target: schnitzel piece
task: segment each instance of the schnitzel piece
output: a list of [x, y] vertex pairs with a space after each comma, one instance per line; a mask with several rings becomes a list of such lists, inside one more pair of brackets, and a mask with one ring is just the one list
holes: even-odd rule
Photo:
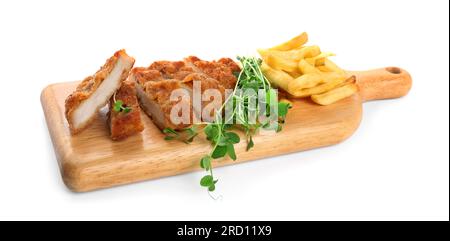
[[[136, 82], [136, 88], [139, 101], [141, 107], [147, 115], [151, 117], [154, 123], [161, 129], [166, 127], [177, 128], [182, 128], [190, 125], [173, 125], [170, 121], [170, 113], [172, 106], [177, 103], [169, 101], [172, 91], [182, 88], [189, 90], [182, 82], [176, 79], [170, 79], [164, 78], [161, 71], [152, 68], [156, 67], [154, 66], [150, 68], [134, 68], [129, 77]], [[168, 62], [164, 64], [166, 68], [176, 68], [177, 64], [182, 65], [182, 62]], [[186, 104], [191, 107], [190, 97]], [[184, 98], [180, 101], [187, 101]], [[162, 64], [160, 60], [157, 64]], [[180, 70], [180, 74], [182, 74]]]
[[[194, 56], [190, 56], [181, 61], [157, 61], [153, 63], [147, 68], [134, 68], [129, 77], [137, 82], [137, 94], [142, 108], [152, 119], [155, 124], [161, 129], [168, 127], [177, 130], [188, 127], [193, 124], [193, 112], [200, 116], [202, 110], [198, 110], [194, 108], [192, 103], [193, 81], [200, 81], [202, 94], [207, 89], [218, 89], [222, 95], [222, 102], [225, 100], [225, 89], [233, 89], [237, 80], [234, 73], [241, 71], [239, 67], [233, 60], [227, 58], [223, 58], [217, 61], [204, 61]], [[190, 115], [190, 119], [189, 123], [173, 123], [170, 118], [172, 107], [184, 101], [189, 107]], [[170, 101], [171, 92], [178, 89], [185, 90], [189, 98], [182, 98], [178, 101]], [[202, 101], [202, 109], [209, 101]], [[218, 105], [213, 107], [219, 108], [222, 104]]]
[[72, 135], [78, 133], [88, 126], [92, 121], [98, 110], [102, 107], [106, 105], [111, 96], [115, 93], [122, 83], [127, 77], [136, 60], [126, 54], [125, 50], [120, 50], [107, 60], [105, 64], [93, 75], [86, 78], [80, 83], [72, 94], [68, 96], [65, 102], [65, 115], [70, 127], [70, 131]]
[[111, 97], [109, 107], [109, 123], [112, 140], [121, 140], [134, 134], [141, 132], [144, 128], [140, 116], [140, 109], [136, 95], [135, 82], [134, 82], [128, 80], [124, 81], [118, 91]]

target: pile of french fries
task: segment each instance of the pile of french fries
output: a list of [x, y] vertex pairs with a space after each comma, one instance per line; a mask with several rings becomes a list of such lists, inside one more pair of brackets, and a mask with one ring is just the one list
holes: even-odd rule
[[268, 49], [257, 49], [263, 60], [261, 69], [266, 77], [273, 85], [286, 91], [290, 96], [299, 98], [306, 97], [310, 97], [316, 103], [323, 105], [328, 105], [354, 94], [358, 90], [354, 76], [349, 77], [347, 73], [327, 58], [335, 55], [327, 52], [322, 52], [318, 46], [304, 46], [308, 39], [307, 33], [303, 33], [286, 42]]

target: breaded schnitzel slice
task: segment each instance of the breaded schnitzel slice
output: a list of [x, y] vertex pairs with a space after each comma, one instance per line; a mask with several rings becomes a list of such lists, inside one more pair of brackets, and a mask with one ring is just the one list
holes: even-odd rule
[[111, 97], [109, 107], [109, 122], [111, 137], [114, 140], [121, 140], [140, 132], [144, 129], [144, 127], [141, 121], [139, 104], [137, 99], [136, 92], [135, 82], [127, 80], [128, 81], [124, 81], [118, 91]]
[[[189, 126], [189, 124], [182, 124], [174, 125], [170, 120], [171, 109], [176, 103], [170, 101], [170, 96], [172, 92], [178, 89], [186, 89], [181, 82], [175, 79], [162, 79], [156, 80], [160, 78], [160, 73], [155, 70], [148, 70], [145, 68], [134, 68], [129, 77], [136, 82], [136, 87], [138, 99], [142, 110], [152, 119], [153, 123], [161, 129], [168, 127], [176, 129], [180, 129]], [[191, 109], [190, 96], [188, 93], [187, 98], [183, 98], [179, 101], [183, 101]], [[146, 81], [147, 77], [156, 81]], [[191, 116], [189, 120], [193, 120]]]
[[110, 98], [119, 88], [121, 84], [127, 77], [136, 60], [126, 54], [125, 50], [120, 50], [107, 60], [105, 64], [93, 75], [88, 77], [81, 82], [73, 93], [66, 98], [65, 105], [65, 113], [70, 129], [71, 135], [78, 133], [88, 126], [92, 121], [97, 112], [101, 107], [105, 106]]
[[[240, 67], [231, 59], [225, 58], [215, 61], [204, 61], [194, 56], [190, 56], [181, 61], [156, 61], [146, 68], [134, 68], [130, 75], [130, 79], [136, 81], [137, 93], [140, 105], [146, 114], [151, 117], [153, 121], [161, 130], [167, 127], [178, 130], [188, 127], [193, 124], [193, 115], [200, 117], [204, 107], [212, 101], [202, 101], [201, 108], [194, 106], [192, 99], [194, 88], [193, 81], [199, 81], [201, 85], [201, 93], [209, 89], [217, 89], [221, 94], [224, 101], [225, 97], [225, 90], [234, 88], [237, 80], [234, 74], [240, 71]], [[190, 123], [173, 123], [171, 119], [171, 112], [174, 106], [181, 104], [188, 106], [190, 113], [189, 117]], [[179, 89], [184, 90], [188, 98], [182, 98], [178, 101], [171, 101], [170, 98], [172, 92]], [[213, 102], [215, 109], [219, 109], [222, 104], [221, 102], [217, 107]]]

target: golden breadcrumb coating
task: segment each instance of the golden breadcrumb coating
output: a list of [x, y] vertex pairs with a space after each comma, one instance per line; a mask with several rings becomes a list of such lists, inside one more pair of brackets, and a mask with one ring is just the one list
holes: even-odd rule
[[[192, 112], [198, 113], [202, 110], [196, 110], [193, 108], [191, 98], [189, 98], [189, 104], [191, 113], [190, 116], [191, 122], [187, 124], [183, 123], [179, 124], [173, 124], [170, 120], [170, 114], [172, 107], [178, 103], [169, 99], [173, 90], [180, 89], [184, 89], [192, 95], [193, 81], [200, 81], [202, 94], [205, 89], [216, 89], [220, 91], [224, 101], [226, 89], [233, 89], [237, 80], [234, 73], [241, 71], [239, 67], [233, 60], [227, 58], [223, 58], [217, 61], [204, 61], [194, 56], [190, 56], [181, 61], [157, 61], [153, 63], [147, 68], [133, 68], [131, 76], [137, 83], [138, 96], [143, 110], [151, 117], [157, 126], [161, 129], [168, 127], [178, 130], [192, 125]], [[202, 104], [202, 108], [209, 102], [205, 100]], [[183, 99], [179, 101], [188, 101]]]
[[[125, 138], [140, 132], [144, 129], [144, 127], [141, 121], [140, 113], [140, 109], [136, 95], [135, 82], [131, 81], [124, 81], [119, 89], [115, 94], [115, 96], [111, 97], [109, 107], [109, 122], [111, 137], [114, 140], [121, 140]], [[114, 103], [119, 100], [123, 102], [123, 107], [127, 107], [131, 109], [128, 113], [122, 110], [118, 112], [113, 109]]]
[[[126, 54], [125, 50], [120, 50], [107, 60], [105, 64], [93, 75], [86, 78], [79, 84], [74, 92], [68, 96], [65, 102], [65, 115], [68, 122], [71, 134], [75, 134], [78, 133], [87, 127], [92, 121], [96, 113], [101, 107], [105, 106], [111, 96], [120, 86], [121, 82], [127, 78], [135, 60]], [[80, 118], [74, 115], [79, 107], [92, 96], [98, 96], [94, 94], [102, 85], [105, 79], [107, 79], [116, 67], [121, 68], [121, 72], [117, 83], [107, 83], [112, 85], [100, 89], [106, 93], [99, 93], [103, 98], [92, 100], [93, 104], [88, 106], [89, 113], [83, 116], [83, 113], [76, 113], [82, 117]], [[118, 66], [119, 60], [122, 66]]]

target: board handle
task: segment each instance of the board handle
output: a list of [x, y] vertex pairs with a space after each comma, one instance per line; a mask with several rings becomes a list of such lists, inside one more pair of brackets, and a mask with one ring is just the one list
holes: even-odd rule
[[349, 71], [349, 75], [355, 75], [357, 84], [363, 101], [367, 101], [374, 100], [396, 98], [404, 96], [408, 93], [412, 85], [412, 80], [410, 74], [405, 70], [398, 67], [385, 67], [387, 68], [382, 68], [365, 71]]

